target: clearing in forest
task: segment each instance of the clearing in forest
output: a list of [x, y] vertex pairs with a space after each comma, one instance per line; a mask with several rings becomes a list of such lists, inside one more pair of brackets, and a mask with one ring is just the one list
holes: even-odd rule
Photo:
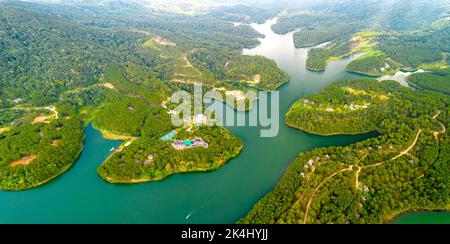
[[35, 155], [29, 155], [31, 156], [24, 157], [21, 159], [17, 161], [15, 161], [9, 164], [12, 167], [16, 167], [22, 165], [26, 165], [30, 164], [33, 160], [35, 160], [37, 156]]

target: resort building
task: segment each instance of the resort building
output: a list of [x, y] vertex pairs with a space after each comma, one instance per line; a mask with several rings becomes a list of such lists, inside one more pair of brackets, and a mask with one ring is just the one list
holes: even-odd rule
[[17, 104], [21, 102], [23, 100], [21, 98], [17, 98], [11, 101], [16, 104]]
[[364, 192], [366, 192], [366, 193], [370, 191], [369, 187], [367, 185], [363, 185], [365, 186], [362, 188], [364, 188]]
[[261, 75], [258, 74], [253, 77], [253, 81], [255, 84], [259, 84], [261, 81]]
[[144, 165], [150, 165], [150, 164], [154, 159], [154, 154], [149, 154], [147, 158], [144, 162]]
[[199, 147], [206, 148], [208, 148], [209, 145], [204, 140], [200, 138], [197, 138], [193, 140], [175, 140], [172, 144], [173, 147], [177, 150], [182, 150]]

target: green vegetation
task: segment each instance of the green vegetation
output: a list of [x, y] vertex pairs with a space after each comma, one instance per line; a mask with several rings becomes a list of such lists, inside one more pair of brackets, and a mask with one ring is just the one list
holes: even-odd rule
[[198, 67], [201, 72], [212, 78], [212, 80], [223, 80], [228, 83], [228, 86], [231, 86], [235, 83], [249, 83], [260, 89], [270, 91], [274, 90], [279, 86], [289, 80], [289, 76], [278, 68], [275, 62], [264, 57], [258, 56], [245, 56], [235, 52], [228, 52], [224, 50], [215, 50], [213, 51], [202, 49], [193, 52], [189, 55], [189, 59], [191, 59], [194, 66]]
[[[373, 115], [381, 115], [385, 113], [393, 101], [392, 97], [383, 90], [381, 84], [375, 83], [369, 79], [356, 81], [350, 81], [342, 82], [333, 84], [324, 89], [320, 94], [314, 95], [309, 95], [295, 103], [286, 116], [286, 121], [289, 126], [317, 134], [325, 135], [338, 134], [358, 134], [376, 130], [383, 117]], [[309, 118], [315, 118], [319, 120], [312, 120]]]
[[[203, 77], [185, 61], [189, 51], [197, 48], [236, 50], [256, 45], [259, 34], [249, 26], [236, 26], [209, 15], [199, 17], [185, 16], [144, 14], [139, 17], [128, 11], [114, 11], [97, 6], [83, 5], [79, 6], [67, 5], [45, 5], [20, 2], [0, 3], [0, 32], [6, 33], [0, 41], [0, 67], [1, 71], [0, 107], [14, 106], [10, 100], [21, 98], [24, 102], [39, 106], [51, 104], [57, 101], [61, 94], [68, 90], [91, 86], [102, 81], [110, 66], [117, 65], [131, 69], [134, 74], [150, 76], [165, 82], [172, 80], [194, 82], [201, 82]], [[258, 65], [264, 65], [276, 73], [281, 72], [266, 58], [250, 58], [234, 53], [237, 62], [250, 61], [250, 66], [245, 69], [235, 71], [235, 76], [247, 76]], [[262, 87], [270, 88], [283, 81], [273, 81], [268, 76]]]
[[0, 115], [0, 128], [9, 125], [9, 124], [23, 115], [23, 111], [19, 110], [4, 110]]
[[217, 169], [224, 165], [226, 161], [238, 155], [243, 145], [240, 139], [237, 138], [221, 127], [199, 127], [193, 129], [189, 132], [183, 129], [177, 134], [176, 138], [184, 140], [188, 139], [201, 138], [209, 144], [209, 148], [195, 148], [183, 150], [177, 150], [171, 146], [171, 142], [162, 142], [159, 137], [151, 134], [145, 134], [139, 139], [133, 142], [122, 150], [113, 154], [98, 170], [99, 175], [110, 183], [132, 183], [161, 180], [172, 174], [199, 171], [208, 171]]
[[[2, 174], [2, 189], [22, 190], [37, 186], [65, 171], [75, 160], [82, 146], [82, 126], [92, 122], [96, 128], [115, 134], [120, 138], [133, 138], [132, 146], [122, 148], [120, 152], [114, 153], [99, 170], [103, 177], [117, 177], [117, 182], [141, 178], [155, 179], [175, 173], [216, 169], [225, 163], [228, 159], [237, 155], [242, 147], [242, 142], [222, 128], [197, 128], [191, 136], [202, 137], [212, 146], [204, 150], [196, 149], [178, 152], [167, 143], [162, 143], [158, 138], [173, 129], [168, 111], [160, 105], [175, 91], [184, 90], [192, 93], [192, 83], [205, 83], [205, 89], [221, 88], [246, 91], [252, 86], [271, 91], [288, 80], [287, 75], [279, 69], [274, 62], [262, 57], [249, 57], [239, 53], [242, 48], [256, 45], [259, 34], [249, 26], [234, 26], [227, 21], [248, 21], [266, 18], [269, 12], [242, 7], [222, 8], [201, 16], [180, 16], [167, 13], [155, 14], [139, 10], [135, 5], [117, 6], [77, 3], [70, 3], [58, 5], [21, 2], [1, 2], [0, 7], [0, 32], [5, 34], [0, 41], [0, 134], [4, 151], [0, 154]], [[121, 164], [136, 156], [141, 157], [142, 152], [134, 149], [157, 150], [156, 164], [149, 168], [145, 164], [145, 176], [130, 175], [129, 168], [115, 167], [121, 158], [121, 152], [129, 156]], [[47, 106], [56, 106], [59, 112], [63, 105], [73, 108], [67, 121], [60, 115], [52, 113]], [[223, 61], [224, 75], [203, 65], [206, 57], [218, 64]], [[70, 123], [77, 123], [81, 128], [67, 132], [63, 129]], [[52, 134], [46, 132], [62, 123], [65, 125]], [[25, 162], [16, 167], [10, 165], [21, 159]], [[49, 145], [47, 137], [55, 138], [55, 145]], [[23, 142], [25, 137], [36, 138], [28, 143]], [[54, 168], [44, 172], [43, 166]], [[229, 141], [225, 143], [217, 141], [225, 138]], [[238, 11], [232, 17], [229, 11]], [[169, 170], [168, 159], [170, 163], [173, 170]], [[70, 139], [71, 146], [66, 146]], [[228, 15], [217, 18], [221, 14]]]
[[330, 47], [312, 49], [309, 55], [307, 68], [314, 71], [323, 71], [330, 60], [338, 59], [356, 52], [367, 52], [367, 50], [357, 49], [352, 37], [362, 32], [377, 32], [376, 37], [372, 39], [374, 46], [370, 49], [371, 53], [367, 57], [356, 61], [349, 67], [350, 71], [373, 76], [378, 76], [392, 73], [397, 67], [391, 69], [387, 71], [380, 71], [384, 59], [390, 65], [396, 64], [399, 68], [407, 70], [414, 70], [425, 64], [440, 62], [444, 54], [449, 52], [448, 38], [449, 40], [448, 7], [446, 1], [434, 1], [418, 0], [412, 1], [406, 6], [400, 1], [379, 1], [367, 3], [366, 1], [344, 1], [337, 2], [327, 1], [302, 5], [297, 6], [298, 12], [291, 10], [288, 14], [282, 15], [272, 29], [279, 34], [284, 34], [295, 30], [294, 41], [297, 48], [313, 47], [321, 43], [330, 42], [335, 43]]
[[425, 29], [424, 31], [416, 33], [408, 33], [380, 35], [377, 39], [378, 45], [375, 47], [380, 50], [395, 61], [401, 64], [405, 69], [417, 69], [423, 64], [439, 62], [442, 60], [443, 53], [449, 53], [450, 49], [447, 41], [450, 37], [449, 29], [450, 25], [448, 25], [441, 29]]
[[441, 29], [426, 29], [421, 32], [411, 33], [398, 33], [386, 32], [382, 33], [362, 32], [355, 33], [351, 36], [344, 36], [333, 39], [332, 44], [322, 48], [314, 48], [310, 50], [307, 62], [307, 68], [316, 71], [324, 71], [329, 60], [338, 59], [359, 52], [367, 52], [366, 55], [354, 61], [349, 65], [348, 70], [352, 72], [365, 74], [371, 76], [380, 76], [393, 73], [400, 68], [406, 70], [414, 70], [423, 67], [432, 68], [436, 66], [440, 68], [447, 66], [446, 55], [449, 51], [446, 41], [449, 37], [448, 30], [450, 26], [447, 26]]
[[145, 38], [144, 34], [122, 31], [106, 31], [78, 25], [69, 22], [65, 22], [50, 16], [39, 14], [29, 10], [22, 10], [6, 4], [0, 4], [1, 21], [0, 30], [5, 34], [0, 43], [1, 88], [0, 94], [3, 98], [14, 99], [19, 98], [34, 105], [46, 105], [57, 101], [59, 96], [64, 90], [92, 85], [100, 80], [107, 66], [112, 62], [124, 63], [128, 61], [143, 64], [141, 60], [144, 56], [149, 67], [156, 67], [158, 63], [162, 62], [157, 55], [145, 49], [139, 47], [140, 38]]
[[377, 77], [385, 75], [391, 75], [395, 74], [398, 69], [398, 65], [383, 53], [379, 51], [368, 53], [357, 59], [353, 61], [347, 66], [347, 70], [351, 72], [356, 73], [362, 74], [370, 76]]
[[[403, 87], [392, 81], [380, 82], [369, 79], [339, 81], [330, 85], [319, 94], [302, 99], [292, 107], [286, 118], [288, 124], [297, 128], [317, 134], [363, 133], [369, 130], [378, 130], [382, 136], [346, 147], [319, 148], [309, 152], [300, 154], [294, 161], [274, 190], [261, 200], [240, 223], [382, 223], [405, 211], [419, 209], [437, 210], [448, 208], [450, 187], [448, 162], [450, 139], [446, 130], [450, 123], [450, 97], [442, 94]], [[370, 102], [369, 108], [345, 109], [345, 103]], [[334, 107], [335, 111], [321, 111], [327, 107]], [[305, 99], [309, 100], [305, 107]]]
[[357, 32], [363, 28], [358, 23], [354, 22], [343, 21], [344, 19], [340, 16], [328, 13], [303, 13], [298, 15], [289, 15], [280, 17], [277, 23], [272, 27], [273, 31], [279, 34], [285, 34], [292, 31], [296, 31], [294, 34], [294, 43], [297, 48], [306, 48], [314, 46], [350, 35]]
[[448, 94], [450, 95], [450, 76], [449, 74], [445, 75], [440, 75], [432, 73], [418, 73], [412, 75], [407, 78], [408, 83], [409, 83], [424, 89], [436, 91]]
[[[138, 3], [122, 4], [116, 1], [88, 4], [83, 1], [71, 1], [57, 5], [7, 1], [0, 4], [0, 190], [25, 190], [45, 183], [68, 170], [82, 150], [83, 126], [89, 122], [112, 138], [127, 140], [97, 169], [100, 176], [110, 183], [134, 183], [159, 180], [177, 173], [216, 170], [238, 154], [243, 146], [243, 142], [222, 127], [194, 127], [173, 128], [168, 112], [160, 105], [176, 90], [192, 91], [192, 83], [203, 83], [205, 89], [246, 90], [251, 86], [265, 90], [274, 90], [290, 78], [270, 59], [241, 55], [242, 48], [258, 45], [259, 34], [248, 25], [233, 26], [232, 22], [262, 22], [280, 11], [240, 6], [218, 8], [201, 15], [184, 15], [164, 13], [142, 8]], [[416, 0], [406, 6], [399, 1], [343, 1], [299, 6], [281, 17], [273, 29], [280, 34], [295, 31], [294, 42], [297, 47], [311, 47], [324, 42], [331, 42], [323, 48], [314, 48], [309, 51], [307, 66], [310, 70], [323, 71], [329, 61], [360, 52], [367, 54], [348, 65], [349, 71], [376, 76], [402, 69], [412, 70], [424, 67], [434, 73], [412, 75], [408, 81], [424, 90], [414, 90], [403, 87], [394, 82], [379, 82], [368, 79], [340, 81], [327, 87], [319, 94], [307, 96], [296, 103], [286, 116], [286, 122], [292, 127], [320, 135], [353, 134], [378, 131], [381, 136], [346, 147], [319, 148], [299, 155], [274, 190], [258, 203], [241, 223], [380, 223], [402, 212], [413, 209], [449, 209], [449, 174], [450, 142], [447, 128], [450, 124], [448, 73], [449, 34], [448, 9], [445, 1]], [[208, 147], [177, 150], [159, 137], [173, 130], [177, 130], [176, 140], [200, 138], [208, 143]]]
[[154, 133], [161, 134], [171, 128], [171, 123], [170, 118], [166, 111], [161, 108], [151, 108], [140, 100], [131, 98], [123, 98], [118, 101], [112, 102], [103, 108], [95, 114], [95, 128], [106, 128], [111, 131], [120, 134], [124, 134], [134, 136], [140, 136], [143, 132], [145, 126], [151, 125], [151, 131]]
[[[131, 83], [117, 70], [111, 70], [106, 80], [115, 81], [115, 86], [119, 91], [107, 91], [105, 105], [98, 108], [94, 114], [94, 127], [115, 134], [117, 138], [130, 138], [105, 161], [98, 171], [101, 177], [111, 183], [135, 183], [160, 180], [172, 174], [197, 171], [207, 171], [217, 169], [225, 164], [229, 159], [238, 155], [243, 145], [241, 141], [223, 128], [215, 127], [182, 128], [178, 129], [177, 139], [188, 139], [201, 138], [209, 144], [208, 148], [197, 148], [180, 151], [176, 150], [171, 146], [171, 142], [163, 142], [159, 138], [174, 129], [168, 111], [162, 108], [160, 98], [156, 102], [150, 91], [140, 88], [142, 84]], [[192, 85], [186, 84], [181, 84], [188, 92], [192, 92]], [[171, 90], [179, 88], [160, 85], [159, 89]], [[150, 81], [143, 78], [140, 82], [148, 87]]]
[[0, 190], [23, 190], [38, 186], [63, 173], [69, 168], [78, 156], [82, 149], [83, 131], [83, 127], [81, 121], [70, 106], [61, 106], [59, 109], [60, 118], [54, 120], [47, 124], [43, 123], [35, 124], [23, 124], [8, 131], [0, 134]]
[[323, 48], [316, 48], [310, 49], [308, 53], [308, 57], [306, 65], [307, 69], [313, 71], [324, 71], [329, 61], [333, 59], [340, 59], [346, 56], [349, 56], [352, 50], [350, 42], [343, 40], [339, 40], [338, 42], [334, 43], [329, 47]]

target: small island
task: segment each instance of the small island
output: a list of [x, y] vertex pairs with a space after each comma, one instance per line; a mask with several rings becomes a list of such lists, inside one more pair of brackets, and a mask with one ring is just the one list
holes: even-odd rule
[[184, 129], [180, 129], [175, 133], [172, 132], [160, 138], [153, 137], [142, 137], [132, 143], [126, 142], [119, 149], [115, 149], [113, 153], [98, 170], [99, 175], [108, 182], [113, 183], [136, 183], [162, 180], [172, 174], [192, 172], [202, 172], [214, 170], [219, 168], [232, 158], [236, 157], [243, 148], [243, 144], [241, 140], [231, 134], [223, 128], [219, 127], [199, 127], [188, 130]]

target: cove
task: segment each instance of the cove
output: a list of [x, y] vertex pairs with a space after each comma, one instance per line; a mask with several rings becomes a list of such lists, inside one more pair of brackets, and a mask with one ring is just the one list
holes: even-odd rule
[[102, 180], [96, 173], [97, 168], [109, 154], [110, 148], [117, 146], [121, 142], [105, 140], [90, 124], [85, 131], [86, 138], [83, 151], [78, 160], [70, 170], [56, 179], [41, 187], [23, 192], [0, 192], [0, 223], [233, 223], [245, 215], [253, 206], [258, 201], [274, 187], [291, 162], [298, 154], [318, 147], [339, 146], [347, 145], [376, 136], [376, 132], [363, 135], [322, 137], [309, 134], [287, 127], [284, 122], [284, 116], [294, 101], [307, 94], [316, 93], [327, 84], [340, 79], [362, 77], [345, 71], [346, 65], [357, 57], [350, 57], [342, 60], [330, 62], [325, 72], [321, 73], [307, 71], [305, 66], [308, 49], [295, 49], [293, 41], [293, 33], [278, 35], [271, 31], [271, 25], [277, 20], [272, 20], [262, 24], [253, 24], [254, 28], [266, 36], [260, 40], [262, 44], [252, 49], [243, 50], [244, 54], [265, 56], [276, 61], [279, 66], [291, 76], [291, 81], [277, 89], [280, 93], [280, 128], [278, 136], [273, 138], [260, 138], [260, 127], [228, 127], [230, 131], [244, 141], [244, 148], [238, 157], [231, 160], [221, 169], [207, 173], [191, 173], [171, 176], [163, 181], [132, 185], [111, 185]]

